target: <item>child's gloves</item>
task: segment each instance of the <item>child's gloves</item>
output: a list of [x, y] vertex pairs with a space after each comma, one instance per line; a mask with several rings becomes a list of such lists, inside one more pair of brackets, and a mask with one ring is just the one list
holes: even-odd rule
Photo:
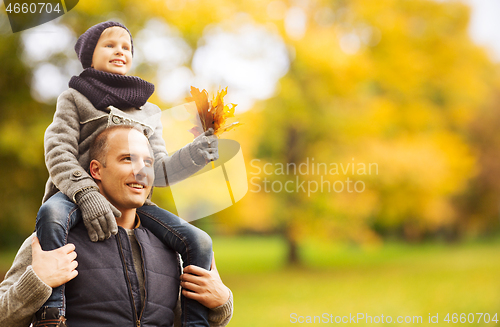
[[121, 217], [121, 212], [114, 207], [107, 199], [94, 188], [90, 188], [79, 192], [75, 196], [76, 202], [82, 213], [82, 217], [90, 238], [92, 242], [102, 241], [117, 233], [118, 229], [115, 217]]
[[219, 158], [218, 149], [218, 139], [216, 135], [214, 135], [214, 129], [210, 128], [202, 134], [195, 138], [190, 145], [189, 149], [191, 157], [197, 165], [203, 165], [211, 161], [217, 160]]

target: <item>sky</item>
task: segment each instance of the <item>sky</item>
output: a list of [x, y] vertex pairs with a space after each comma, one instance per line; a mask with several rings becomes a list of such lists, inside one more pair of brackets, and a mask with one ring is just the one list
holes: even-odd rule
[[488, 49], [493, 60], [500, 63], [500, 21], [499, 17], [500, 13], [500, 0], [461, 0], [471, 6], [472, 10], [470, 23], [469, 32], [474, 41]]

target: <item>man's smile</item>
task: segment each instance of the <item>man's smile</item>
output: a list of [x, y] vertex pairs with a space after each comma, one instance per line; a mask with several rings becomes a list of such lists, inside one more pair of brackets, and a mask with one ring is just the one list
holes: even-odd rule
[[133, 188], [136, 189], [144, 189], [145, 187], [146, 186], [138, 183], [130, 183], [126, 185], [128, 185], [128, 186]]

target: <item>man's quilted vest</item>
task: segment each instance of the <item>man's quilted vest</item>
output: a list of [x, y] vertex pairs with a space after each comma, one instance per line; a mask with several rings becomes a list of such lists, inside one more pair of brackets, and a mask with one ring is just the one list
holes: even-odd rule
[[[139, 326], [148, 327], [173, 326], [174, 316], [174, 308], [178, 299], [180, 270], [177, 254], [165, 246], [147, 229], [140, 227], [135, 230], [135, 234], [140, 246], [142, 254], [146, 293], [145, 298], [145, 305], [141, 307], [139, 284], [133, 261], [131, 245], [127, 233], [123, 228], [119, 228], [118, 234], [102, 242], [92, 243], [82, 222], [69, 232], [68, 243], [73, 243], [76, 247], [78, 267], [78, 276], [66, 284], [67, 324], [72, 327], [116, 327]], [[141, 308], [140, 312], [136, 312], [136, 307]]]

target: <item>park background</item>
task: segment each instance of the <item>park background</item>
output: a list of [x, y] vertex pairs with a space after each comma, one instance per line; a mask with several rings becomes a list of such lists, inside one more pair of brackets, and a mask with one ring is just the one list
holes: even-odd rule
[[[0, 160], [2, 190], [0, 200], [0, 277], [7, 270], [22, 240], [33, 231], [36, 213], [40, 205], [47, 174], [43, 158], [43, 133], [53, 116], [57, 95], [67, 88], [68, 79], [82, 70], [72, 47], [78, 36], [91, 26], [105, 20], [119, 20], [132, 31], [135, 49], [133, 74], [155, 83], [157, 90], [150, 101], [166, 109], [185, 103], [191, 85], [214, 92], [220, 87], [228, 87], [227, 101], [237, 103], [236, 119], [245, 124], [221, 136], [240, 142], [248, 172], [249, 190], [246, 196], [228, 209], [193, 222], [213, 235], [218, 270], [235, 296], [235, 312], [230, 326], [283, 326], [291, 324], [290, 315], [305, 316], [364, 314], [375, 316], [422, 316], [425, 324], [429, 315], [439, 314], [440, 324], [447, 313], [488, 313], [492, 316], [500, 310], [499, 216], [500, 202], [500, 110], [500, 70], [494, 50], [471, 39], [471, 9], [467, 3], [456, 1], [393, 0], [272, 0], [185, 0], [101, 1], [81, 0], [75, 8], [57, 20], [19, 33], [11, 33], [4, 6], [0, 6]], [[277, 166], [313, 162], [318, 163], [357, 166], [337, 173], [281, 174]], [[312, 192], [278, 190], [288, 181], [344, 183], [345, 188]], [[167, 189], [155, 192], [156, 203], [175, 212], [172, 196]], [[346, 180], [363, 182], [363, 191], [348, 191]], [[377, 170], [357, 170], [372, 163]]]

